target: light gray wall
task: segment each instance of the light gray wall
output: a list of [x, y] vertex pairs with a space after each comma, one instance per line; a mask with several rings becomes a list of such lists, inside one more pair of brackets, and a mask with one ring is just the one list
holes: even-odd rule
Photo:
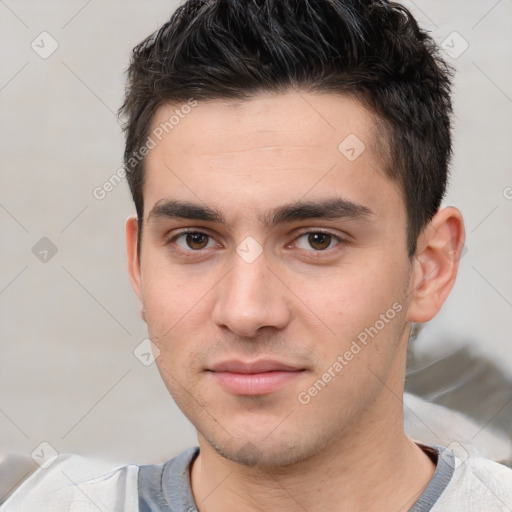
[[[147, 335], [125, 269], [123, 222], [133, 210], [126, 183], [122, 183], [99, 201], [92, 192], [120, 168], [123, 142], [115, 113], [121, 102], [125, 67], [132, 47], [166, 20], [177, 4], [173, 1], [65, 1], [7, 0], [0, 2], [1, 65], [0, 70], [0, 141], [2, 169], [0, 187], [1, 253], [0, 295], [2, 352], [0, 358], [0, 451], [30, 452], [44, 440], [58, 450], [101, 455], [133, 462], [162, 461], [195, 442], [195, 432], [177, 409], [161, 381], [155, 366], [144, 366], [132, 353]], [[454, 172], [446, 203], [459, 206], [466, 218], [468, 237], [458, 283], [444, 310], [423, 335], [422, 345], [445, 348], [466, 340], [512, 373], [512, 351], [508, 342], [512, 328], [512, 274], [510, 266], [512, 247], [512, 117], [511, 32], [512, 4], [508, 1], [429, 0], [406, 3], [439, 41], [446, 39], [452, 53], [469, 46], [457, 59], [447, 57], [458, 69], [455, 91], [456, 122]], [[46, 57], [54, 44], [45, 31], [59, 44], [54, 53], [43, 59], [31, 46]], [[58, 251], [52, 256], [52, 245], [40, 238], [47, 237]]]

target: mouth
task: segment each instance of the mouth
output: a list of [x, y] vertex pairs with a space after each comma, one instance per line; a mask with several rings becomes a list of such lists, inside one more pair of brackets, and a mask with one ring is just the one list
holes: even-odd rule
[[302, 375], [307, 369], [291, 366], [277, 361], [269, 360], [263, 360], [252, 362], [246, 362], [239, 360], [230, 360], [214, 365], [208, 370], [217, 383], [227, 391], [237, 395], [253, 396], [269, 394], [279, 389]]

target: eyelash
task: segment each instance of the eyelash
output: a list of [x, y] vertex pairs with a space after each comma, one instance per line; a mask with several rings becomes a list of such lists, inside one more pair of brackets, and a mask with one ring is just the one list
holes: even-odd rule
[[[336, 245], [322, 250], [316, 250], [298, 249], [301, 251], [305, 251], [311, 253], [312, 257], [317, 257], [317, 255], [328, 253], [346, 241], [329, 231], [318, 229], [300, 232], [292, 243], [295, 242], [303, 236], [313, 234], [322, 234], [331, 236], [333, 240], [337, 241]], [[166, 245], [174, 244], [176, 240], [185, 235], [190, 234], [199, 234], [208, 237], [210, 241], [214, 237], [202, 231], [198, 231], [191, 229], [187, 229], [175, 234], [166, 241]], [[194, 249], [185, 250], [179, 247], [174, 250], [181, 253], [187, 257], [195, 257], [193, 256], [199, 254], [206, 249], [192, 250]]]

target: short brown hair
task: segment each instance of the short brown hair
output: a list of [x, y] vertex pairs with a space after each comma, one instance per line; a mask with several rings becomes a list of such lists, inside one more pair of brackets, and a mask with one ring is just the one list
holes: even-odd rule
[[152, 119], [157, 109], [164, 104], [184, 103], [189, 100], [246, 99], [258, 94], [298, 89], [308, 92], [337, 92], [356, 96], [375, 114], [384, 131], [390, 159], [386, 166], [386, 173], [401, 184], [408, 220], [407, 235], [409, 256], [415, 254], [417, 237], [439, 208], [446, 189], [451, 148], [451, 120], [452, 108], [450, 96], [452, 70], [441, 57], [433, 39], [421, 29], [409, 11], [397, 3], [380, 0], [188, 0], [175, 11], [167, 23], [134, 48], [129, 68], [125, 101], [119, 112], [125, 116], [126, 144], [124, 158], [127, 176], [139, 220], [139, 248], [141, 240], [143, 211], [144, 158], [134, 158], [147, 140]]

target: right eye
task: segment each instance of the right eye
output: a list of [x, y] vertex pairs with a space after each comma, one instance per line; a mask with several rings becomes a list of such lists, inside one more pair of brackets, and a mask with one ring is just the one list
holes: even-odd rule
[[215, 245], [210, 235], [200, 232], [190, 231], [185, 231], [175, 235], [170, 239], [168, 243], [175, 243], [182, 250], [188, 252], [194, 252], [211, 247], [212, 246], [207, 243], [211, 242]]

